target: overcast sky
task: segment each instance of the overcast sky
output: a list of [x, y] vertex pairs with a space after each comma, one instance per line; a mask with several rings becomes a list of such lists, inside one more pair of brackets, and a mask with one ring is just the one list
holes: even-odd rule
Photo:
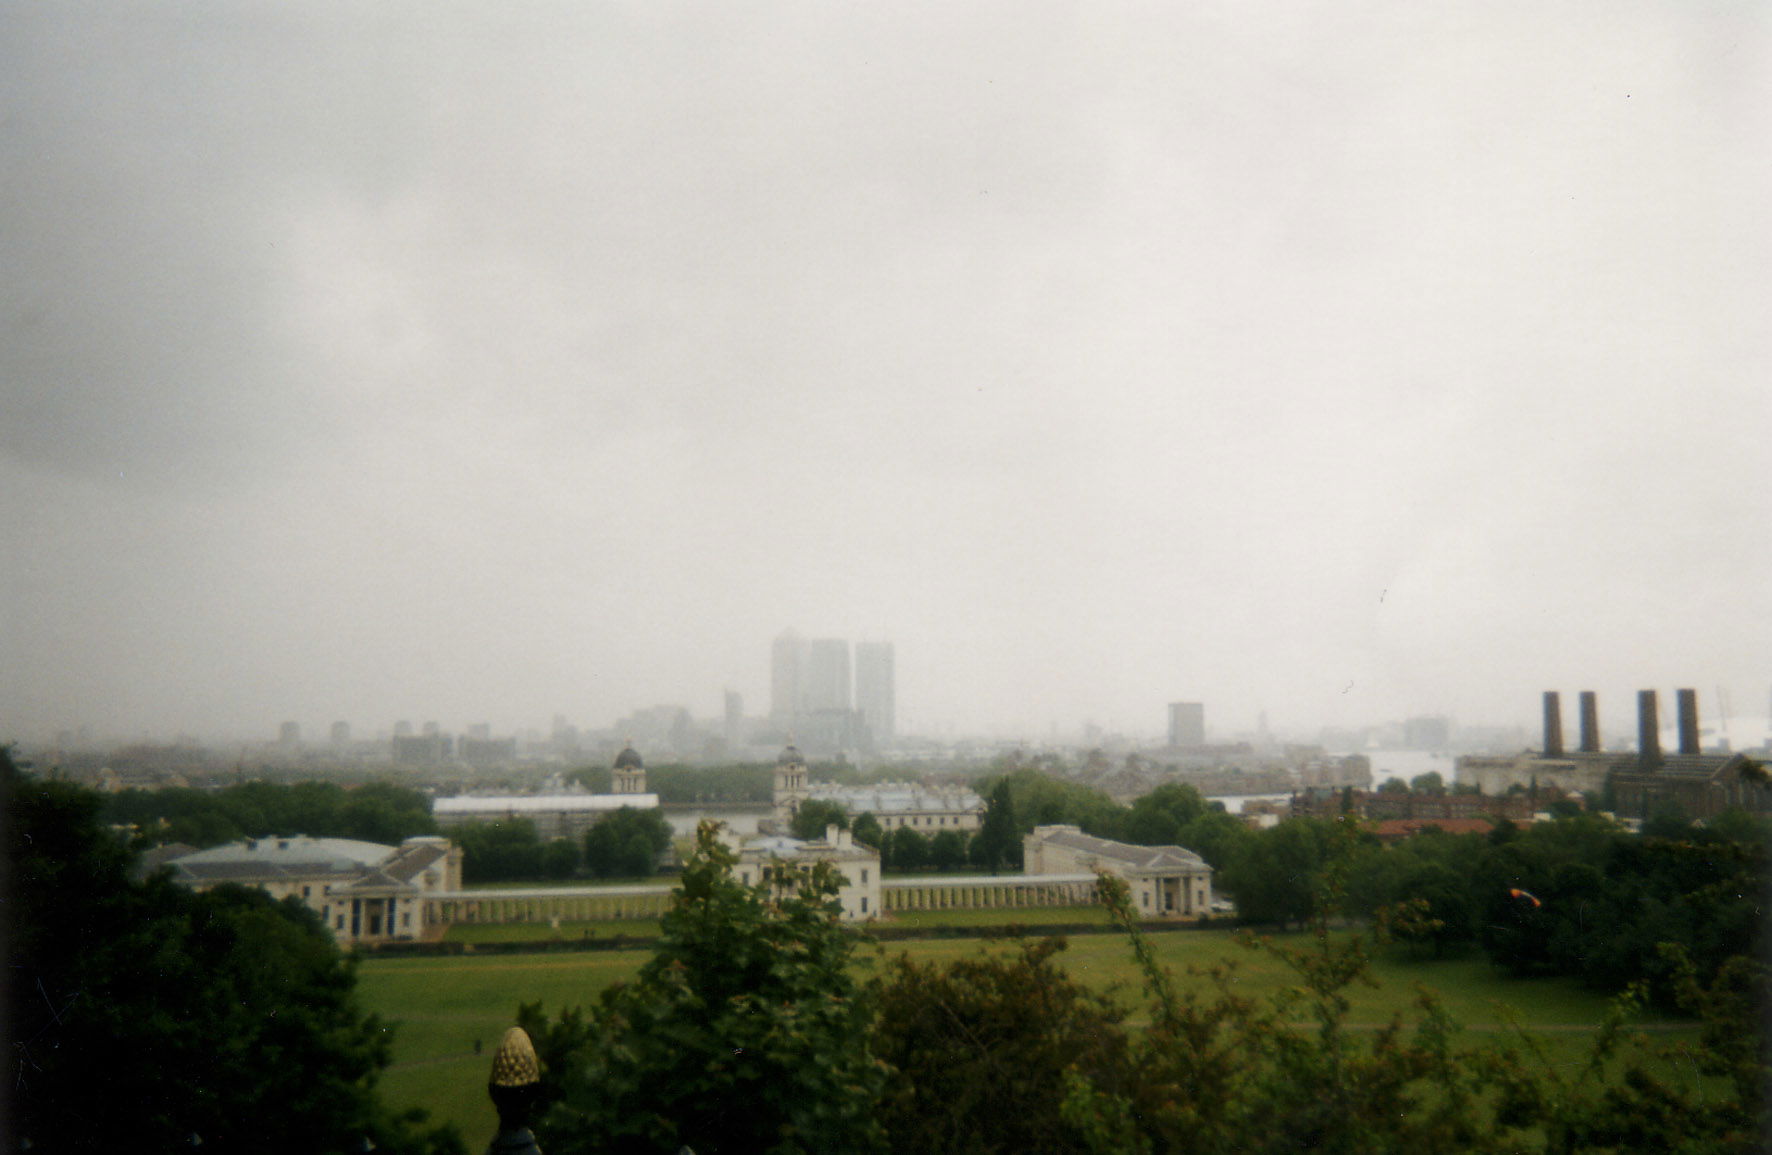
[[0, 29], [0, 733], [271, 734], [282, 719], [383, 731], [397, 719], [544, 728], [555, 713], [592, 727], [656, 702], [716, 715], [723, 687], [768, 710], [768, 645], [778, 632], [895, 641], [902, 725], [1040, 736], [1087, 721], [1157, 733], [1168, 700], [1204, 700], [1212, 730], [1374, 722], [1432, 711], [1469, 723], [1533, 721], [1541, 689], [1598, 689], [1607, 726], [1627, 727], [1632, 690], [1692, 685], [1763, 718], [1772, 689], [1772, 393], [1772, 8], [1757, 2], [997, 4], [6, 3]]

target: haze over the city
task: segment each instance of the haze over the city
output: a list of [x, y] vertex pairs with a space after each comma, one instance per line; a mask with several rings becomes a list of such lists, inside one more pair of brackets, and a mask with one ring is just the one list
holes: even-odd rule
[[1157, 733], [1166, 701], [1201, 700], [1213, 727], [1354, 725], [1418, 713], [1531, 725], [1541, 689], [1599, 690], [1608, 726], [1627, 727], [1633, 690], [1691, 685], [1762, 717], [1772, 685], [1772, 535], [1767, 481], [1772, 247], [1772, 13], [1763, 4], [1614, 4], [590, 4], [10, 5], [0, 43], [0, 740], [60, 730], [267, 735], [284, 719], [540, 726], [556, 712], [592, 724], [661, 701], [717, 715], [725, 687], [767, 711], [769, 643], [780, 631], [896, 643], [900, 729], [1040, 734], [1088, 721]]

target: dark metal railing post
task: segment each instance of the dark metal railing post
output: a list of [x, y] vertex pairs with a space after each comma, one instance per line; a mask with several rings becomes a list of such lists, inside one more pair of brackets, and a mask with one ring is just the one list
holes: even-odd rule
[[531, 1039], [521, 1027], [511, 1027], [506, 1031], [494, 1056], [488, 1091], [499, 1116], [499, 1129], [488, 1148], [488, 1155], [541, 1155], [530, 1127], [530, 1118], [540, 1091], [539, 1063]]

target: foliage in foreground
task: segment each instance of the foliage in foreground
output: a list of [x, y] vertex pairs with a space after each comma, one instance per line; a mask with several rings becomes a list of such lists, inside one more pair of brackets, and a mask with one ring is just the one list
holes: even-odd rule
[[[1677, 1151], [1689, 1155], [1736, 1155], [1761, 1149], [1766, 1069], [1757, 1025], [1765, 1002], [1764, 973], [1744, 957], [1709, 972], [1676, 946], [1662, 952], [1683, 1006], [1701, 1018], [1704, 1035], [1698, 1048], [1654, 1047], [1624, 1031], [1634, 1002], [1622, 999], [1576, 1070], [1553, 1064], [1526, 1031], [1500, 1044], [1472, 1045], [1431, 995], [1377, 1027], [1349, 1021], [1351, 988], [1370, 981], [1371, 935], [1329, 933], [1359, 836], [1351, 825], [1329, 824], [1306, 937], [1286, 943], [1246, 936], [1246, 946], [1275, 956], [1294, 976], [1290, 986], [1260, 999], [1241, 994], [1234, 966], [1205, 971], [1206, 983], [1179, 984], [1157, 961], [1121, 883], [1104, 878], [1103, 896], [1140, 966], [1149, 1026], [1130, 1031], [1123, 1000], [1083, 988], [1056, 965], [1060, 939], [931, 966], [899, 958], [864, 990], [849, 975], [855, 941], [836, 920], [828, 873], [800, 896], [780, 898], [732, 879], [732, 855], [704, 829], [659, 951], [632, 985], [609, 990], [595, 1007], [545, 1017], [536, 1005], [519, 1012], [545, 1061], [549, 1109], [538, 1130], [546, 1151], [863, 1151], [1285, 1153], [1529, 1152], [1558, 1155]], [[1392, 909], [1378, 931], [1420, 940], [1436, 915], [1423, 901]], [[1670, 1054], [1705, 1078], [1670, 1079]]]
[[293, 901], [277, 903], [258, 891], [226, 886], [200, 895], [160, 877], [132, 883], [130, 851], [98, 823], [99, 796], [64, 783], [34, 781], [18, 775], [0, 749], [0, 783], [7, 820], [6, 852], [11, 884], [9, 1049], [14, 1061], [12, 1136], [42, 1150], [113, 1152], [187, 1149], [196, 1135], [205, 1150], [299, 1152], [356, 1150], [366, 1136], [382, 1151], [460, 1151], [454, 1132], [424, 1131], [414, 1116], [391, 1116], [374, 1094], [376, 1076], [390, 1059], [387, 1028], [357, 1005], [352, 967], [314, 915]]
[[[1375, 1031], [1351, 1029], [1347, 989], [1371, 981], [1364, 936], [1339, 941], [1329, 934], [1327, 913], [1339, 907], [1342, 852], [1320, 878], [1310, 936], [1302, 947], [1249, 938], [1250, 947], [1270, 952], [1294, 972], [1296, 984], [1266, 1001], [1239, 998], [1227, 970], [1213, 971], [1207, 993], [1179, 989], [1145, 942], [1123, 884], [1104, 878], [1103, 897], [1132, 944], [1150, 997], [1152, 1025], [1134, 1044], [1133, 1064], [1141, 1075], [1128, 1093], [1116, 1093], [1074, 1070], [1065, 1105], [1066, 1121], [1088, 1136], [1087, 1150], [1098, 1152], [1337, 1152], [1538, 1151], [1558, 1155], [1674, 1151], [1706, 1155], [1759, 1151], [1765, 1131], [1766, 1064], [1759, 1025], [1767, 991], [1764, 970], [1745, 956], [1734, 958], [1705, 983], [1680, 947], [1665, 950], [1685, 1008], [1701, 1017], [1705, 1034], [1699, 1049], [1659, 1048], [1625, 1038], [1623, 1022], [1641, 1001], [1640, 988], [1620, 1000], [1583, 1066], [1571, 1075], [1547, 1060], [1526, 1032], [1498, 1047], [1459, 1047], [1456, 1026], [1427, 991], [1420, 992], [1413, 1025], [1398, 1016]], [[1713, 1080], [1676, 1083], [1657, 1075], [1654, 1059], [1673, 1053]], [[1418, 934], [1427, 908], [1417, 903], [1389, 912], [1399, 929]]]
[[553, 1154], [671, 1151], [686, 1145], [701, 1155], [723, 1152], [865, 1152], [880, 1149], [885, 1137], [873, 1111], [883, 1088], [885, 1069], [869, 1052], [869, 1011], [847, 966], [859, 939], [835, 919], [836, 877], [822, 864], [798, 893], [775, 897], [736, 881], [731, 871], [736, 855], [718, 840], [714, 824], [703, 823], [653, 956], [632, 983], [609, 988], [590, 1009], [568, 1008], [550, 1020], [536, 1004], [519, 1009], [519, 1022], [530, 1032], [544, 1065], [543, 1113], [535, 1129], [542, 1149]]
[[1014, 955], [983, 954], [942, 965], [916, 963], [901, 954], [872, 988], [878, 1011], [874, 1052], [894, 1070], [879, 1108], [894, 1152], [943, 1151], [1038, 1153], [1076, 1151], [1081, 1137], [1061, 1115], [1067, 1072], [1085, 1072], [1094, 1085], [1120, 1089], [1132, 1079], [1124, 1008], [1108, 995], [1081, 986], [1052, 960], [1067, 944], [1057, 937], [1022, 944]]

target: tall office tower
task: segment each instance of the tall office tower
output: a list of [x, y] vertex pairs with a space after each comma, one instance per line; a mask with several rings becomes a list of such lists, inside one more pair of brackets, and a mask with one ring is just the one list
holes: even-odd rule
[[287, 721], [280, 724], [278, 743], [284, 747], [290, 747], [299, 746], [301, 741], [299, 724], [293, 721]]
[[808, 644], [790, 629], [776, 638], [772, 646], [771, 665], [771, 718], [781, 724], [791, 725], [801, 709], [802, 689], [807, 661]]
[[332, 746], [344, 746], [349, 745], [351, 738], [351, 731], [350, 724], [345, 721], [336, 721], [331, 725], [330, 738]]
[[1168, 745], [1175, 747], [1197, 747], [1205, 745], [1204, 717], [1203, 702], [1174, 702], [1169, 704], [1169, 724]]
[[854, 663], [855, 683], [855, 704], [876, 742], [887, 742], [895, 736], [895, 668], [893, 643], [887, 642], [876, 643], [857, 642], [855, 649]]
[[848, 641], [836, 639], [815, 639], [808, 644], [799, 702], [800, 710], [807, 713], [831, 710], [846, 711], [852, 709], [850, 653]]
[[744, 713], [742, 696], [738, 692], [728, 690], [724, 691], [724, 739], [729, 747], [736, 745], [742, 737]]

